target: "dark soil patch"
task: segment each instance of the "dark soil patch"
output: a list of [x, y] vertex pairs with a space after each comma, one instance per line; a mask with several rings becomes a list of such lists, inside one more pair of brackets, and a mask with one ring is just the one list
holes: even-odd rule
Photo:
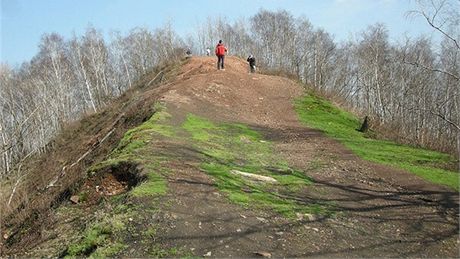
[[123, 161], [117, 164], [110, 165], [106, 167], [99, 169], [95, 172], [91, 172], [92, 176], [88, 178], [80, 189], [76, 194], [78, 194], [78, 202], [83, 203], [87, 206], [97, 204], [103, 196], [112, 196], [127, 192], [128, 191], [135, 186], [146, 179], [146, 176], [143, 174], [142, 169], [138, 164]]

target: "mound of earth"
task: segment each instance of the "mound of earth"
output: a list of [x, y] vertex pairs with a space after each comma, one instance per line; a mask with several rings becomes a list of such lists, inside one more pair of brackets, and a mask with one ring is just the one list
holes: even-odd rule
[[[154, 91], [155, 98], [169, 115], [158, 121], [161, 127], [144, 129], [147, 134], [142, 151], [129, 158], [145, 164], [143, 169], [137, 166], [126, 167], [125, 171], [135, 170], [139, 181], [129, 185], [130, 178], [121, 177], [117, 170], [102, 170], [97, 178], [88, 178], [82, 186], [94, 197], [121, 196], [124, 204], [136, 204], [135, 211], [118, 218], [115, 229], [123, 229], [117, 238], [124, 244], [117, 243], [115, 255], [130, 257], [170, 257], [183, 256], [228, 257], [298, 257], [315, 256], [338, 257], [459, 257], [459, 225], [458, 221], [459, 193], [444, 187], [432, 184], [404, 171], [363, 161], [339, 143], [301, 124], [294, 109], [294, 100], [305, 94], [302, 86], [292, 80], [276, 76], [248, 73], [248, 64], [237, 57], [226, 57], [226, 70], [216, 70], [215, 58], [193, 57], [177, 73], [176, 77]], [[273, 181], [269, 183], [254, 183], [244, 180], [237, 192], [240, 196], [257, 194], [263, 190], [271, 190], [275, 198], [293, 206], [328, 205], [319, 211], [290, 213], [250, 204], [242, 205], [233, 199], [231, 191], [223, 191], [221, 182], [216, 174], [210, 174], [206, 166], [227, 165], [217, 159], [228, 156], [221, 148], [226, 145], [233, 148], [232, 152], [238, 156], [230, 166], [244, 167], [247, 161], [260, 161], [258, 165], [276, 179], [297, 174], [308, 176], [309, 186], [287, 191]], [[52, 231], [42, 233], [40, 241], [26, 247], [11, 245], [9, 254], [24, 256], [71, 255], [76, 246], [55, 244], [77, 242], [77, 238], [60, 236]], [[122, 207], [110, 205], [73, 205], [69, 202], [65, 206], [81, 212], [74, 217], [57, 215], [48, 224], [58, 230], [73, 229], [87, 219], [93, 220], [103, 218]], [[130, 187], [151, 178], [161, 176], [167, 188], [156, 190], [162, 195], [146, 196], [130, 194]], [[272, 167], [270, 158], [257, 156], [257, 152], [245, 153], [247, 146], [264, 146], [266, 142], [272, 143], [274, 158], [285, 161], [285, 167]], [[219, 138], [223, 143], [215, 143], [207, 136], [195, 136], [186, 123], [193, 120], [197, 121], [211, 137]], [[103, 246], [98, 242], [78, 255], [89, 256]], [[105, 242], [111, 242], [108, 236], [117, 230], [102, 232]], [[238, 145], [234, 146], [230, 139], [236, 136]], [[159, 162], [154, 166], [150, 164], [156, 158]], [[152, 94], [148, 90], [139, 96]]]

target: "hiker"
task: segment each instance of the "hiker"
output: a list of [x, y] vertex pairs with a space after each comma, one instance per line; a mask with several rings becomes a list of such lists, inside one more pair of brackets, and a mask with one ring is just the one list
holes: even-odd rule
[[249, 55], [249, 58], [248, 56], [247, 62], [249, 62], [250, 72], [251, 73], [255, 73], [256, 69], [256, 61], [254, 56], [253, 55]]
[[210, 48], [207, 48], [206, 51], [206, 55], [209, 56], [210, 56], [211, 51]]
[[227, 49], [222, 42], [222, 40], [219, 40], [219, 42], [216, 47], [215, 52], [216, 55], [218, 59], [217, 66], [218, 70], [222, 69], [223, 71], [224, 69], [224, 58], [227, 51]]

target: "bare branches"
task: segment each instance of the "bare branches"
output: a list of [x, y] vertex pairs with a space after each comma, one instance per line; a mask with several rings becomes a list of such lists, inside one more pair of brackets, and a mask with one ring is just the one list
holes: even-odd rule
[[[419, 0], [418, 2], [421, 10], [413, 10], [408, 12], [409, 14], [413, 14], [422, 16], [431, 27], [440, 33], [448, 39], [453, 42], [457, 49], [460, 50], [460, 46], [458, 40], [443, 28], [446, 23], [453, 19], [459, 19], [452, 16], [457, 16], [460, 14], [458, 10], [451, 14], [449, 14], [453, 17], [439, 17], [444, 14], [446, 9], [451, 9], [455, 10], [460, 8], [460, 4], [457, 6], [449, 6], [449, 2], [446, 0], [440, 0], [436, 1], [434, 0], [430, 0], [430, 7], [426, 7], [423, 3], [426, 2]], [[454, 20], [450, 22], [455, 23]]]
[[[0, 67], [0, 172], [9, 171], [29, 152], [40, 152], [61, 130], [66, 123], [76, 120], [88, 112], [97, 112], [102, 108], [112, 99], [120, 95], [132, 86], [133, 82], [149, 71], [160, 62], [177, 58], [177, 49], [183, 45], [182, 41], [169, 25], [154, 31], [144, 28], [137, 28], [124, 35], [117, 34], [109, 45], [100, 31], [90, 26], [82, 36], [74, 36], [69, 40], [56, 33], [44, 34], [39, 45], [39, 52], [30, 62], [17, 69], [11, 69], [5, 65]], [[162, 75], [155, 79], [160, 80]]]
[[458, 76], [451, 73], [450, 72], [435, 68], [425, 66], [425, 65], [419, 63], [403, 60], [404, 63], [407, 64], [418, 67], [420, 67], [431, 72], [435, 72], [444, 74], [451, 77], [456, 80], [459, 81], [460, 81], [460, 79]]

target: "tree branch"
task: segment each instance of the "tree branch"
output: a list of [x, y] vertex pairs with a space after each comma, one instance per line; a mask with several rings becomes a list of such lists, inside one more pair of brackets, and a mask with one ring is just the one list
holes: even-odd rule
[[449, 76], [458, 81], [460, 81], [460, 78], [457, 76], [447, 71], [442, 70], [425, 66], [421, 64], [414, 62], [412, 62], [404, 60], [403, 59], [403, 63], [412, 65], [418, 67], [420, 67], [426, 70], [430, 70], [429, 71], [441, 73]]

